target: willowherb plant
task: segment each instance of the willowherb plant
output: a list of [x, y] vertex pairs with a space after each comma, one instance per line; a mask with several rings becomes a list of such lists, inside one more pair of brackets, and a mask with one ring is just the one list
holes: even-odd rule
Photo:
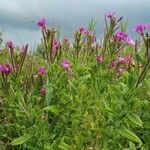
[[114, 15], [116, 14], [114, 13], [109, 12], [105, 14], [105, 32], [103, 46], [103, 55], [107, 52], [108, 54], [113, 55], [115, 53], [117, 53], [123, 49], [127, 44], [135, 46], [135, 42], [134, 41], [131, 37], [131, 36], [126, 33], [122, 31], [117, 32], [117, 31], [120, 27], [120, 24], [118, 24], [122, 21], [123, 17], [118, 18]]
[[[58, 40], [56, 35], [58, 31], [53, 27], [49, 28], [45, 18], [40, 19], [36, 22], [42, 33], [41, 49], [45, 49], [41, 53], [43, 57], [37, 54], [32, 53], [28, 53], [28, 44], [21, 48], [17, 48], [12, 41], [8, 41], [0, 53], [0, 110], [1, 114], [0, 119], [0, 149], [14, 149], [30, 150], [34, 149], [39, 150], [56, 150], [79, 150], [84, 149], [88, 150], [111, 149], [137, 149], [148, 150], [150, 146], [150, 125], [149, 104], [150, 96], [149, 91], [150, 87], [149, 83], [150, 79], [148, 72], [150, 65], [149, 48], [150, 50], [150, 40], [149, 33], [145, 32], [150, 28], [150, 24], [141, 24], [136, 26], [134, 30], [139, 33], [143, 40], [140, 53], [137, 49], [138, 45], [137, 40], [133, 40], [132, 37], [119, 25], [123, 18], [117, 18], [115, 12], [109, 12], [105, 14], [105, 27], [104, 40], [99, 43], [97, 34], [94, 30], [95, 22], [92, 20], [88, 28], [82, 26], [74, 32], [74, 39], [70, 39], [66, 35], [62, 40]], [[141, 82], [143, 86], [139, 86]]]
[[138, 79], [135, 86], [138, 87], [138, 86], [144, 79], [147, 73], [149, 68], [150, 68], [150, 37], [148, 33], [145, 33], [146, 28], [147, 29], [150, 29], [150, 27], [149, 23], [147, 24], [137, 24], [135, 28], [132, 30], [140, 34], [142, 37], [145, 47], [146, 51], [145, 52], [145, 56], [147, 60], [147, 61], [143, 67]]
[[48, 63], [53, 64], [59, 51], [60, 47], [60, 43], [56, 38], [56, 32], [57, 32], [54, 27], [48, 28], [48, 27], [46, 23], [46, 19], [40, 19], [39, 21], [38, 19], [37, 25], [42, 28], [42, 32], [43, 40], [42, 38], [45, 48], [45, 52], [46, 58], [48, 62]]
[[21, 71], [23, 66], [27, 53], [28, 48], [28, 44], [22, 47], [22, 50], [21, 48], [20, 52], [18, 56], [16, 52], [15, 53], [15, 48], [13, 43], [12, 41], [8, 41], [6, 44], [7, 49], [8, 48], [10, 55], [10, 61], [12, 65], [14, 73], [16, 74], [16, 77]]

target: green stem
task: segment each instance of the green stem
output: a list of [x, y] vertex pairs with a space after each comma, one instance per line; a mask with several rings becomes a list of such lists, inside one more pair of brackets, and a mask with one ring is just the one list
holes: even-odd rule
[[46, 39], [45, 35], [46, 31], [46, 29], [42, 29], [42, 32], [44, 43], [46, 55], [46, 58], [49, 64], [48, 50]]
[[145, 65], [145, 66], [142, 71], [135, 85], [136, 89], [137, 88], [139, 84], [143, 81], [150, 66], [150, 57], [148, 61]]

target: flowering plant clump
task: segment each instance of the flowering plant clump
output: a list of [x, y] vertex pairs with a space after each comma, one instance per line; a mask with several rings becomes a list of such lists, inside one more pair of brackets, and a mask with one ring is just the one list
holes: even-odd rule
[[[133, 39], [126, 31], [123, 25], [123, 17], [117, 17], [116, 12], [109, 12], [104, 15], [105, 23], [104, 36], [100, 38], [99, 33], [95, 31], [95, 27], [96, 23], [92, 19], [88, 27], [81, 27], [74, 32], [73, 38], [66, 37], [58, 39], [58, 31], [54, 26], [49, 27], [45, 18], [39, 19], [37, 25], [41, 31], [42, 37], [41, 42], [34, 52], [28, 52], [28, 43], [20, 48], [11, 41], [6, 42], [1, 48], [0, 57], [0, 149], [17, 150], [96, 150], [138, 150], [149, 150], [150, 146], [150, 83], [150, 37], [149, 35], [150, 23], [136, 25], [134, 30], [140, 36]], [[139, 37], [141, 41], [138, 41]]]

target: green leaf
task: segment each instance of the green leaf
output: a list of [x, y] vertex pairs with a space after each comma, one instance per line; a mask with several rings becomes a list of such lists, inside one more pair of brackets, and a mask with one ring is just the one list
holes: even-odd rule
[[24, 143], [29, 140], [32, 136], [33, 135], [28, 134], [26, 134], [22, 136], [13, 140], [11, 143], [13, 145], [19, 145]]
[[144, 63], [140, 55], [139, 54], [135, 54], [136, 60], [141, 63], [144, 64]]
[[65, 143], [64, 138], [64, 136], [61, 140], [61, 141], [58, 147], [64, 150], [70, 150], [71, 148], [71, 146]]
[[148, 122], [147, 121], [144, 125], [144, 128], [149, 129], [150, 129], [150, 123]]
[[50, 146], [52, 145], [47, 144], [44, 145], [44, 150], [51, 150], [54, 149]]
[[127, 85], [121, 82], [120, 84], [122, 88], [122, 92], [125, 93], [129, 92], [128, 91], [128, 89]]
[[91, 79], [91, 75], [89, 74], [87, 75], [86, 75], [82, 77], [79, 78], [79, 80], [80, 84], [85, 81], [89, 79], [90, 77]]
[[131, 122], [137, 125], [142, 127], [143, 123], [141, 119], [135, 114], [129, 114], [131, 115], [127, 115], [127, 117], [130, 121]]
[[124, 32], [125, 32], [127, 28], [128, 20], [124, 21], [121, 21], [120, 23], [121, 31]]
[[135, 144], [131, 142], [129, 142], [130, 150], [136, 150]]
[[118, 129], [117, 132], [122, 136], [134, 142], [138, 143], [142, 143], [142, 141], [132, 132], [126, 128], [121, 128], [123, 129]]
[[121, 91], [119, 86], [113, 85], [108, 85], [108, 92], [111, 93], [116, 93], [114, 94], [118, 93], [116, 94], [120, 93], [119, 94], [123, 91]]
[[47, 88], [45, 100], [46, 106], [50, 105], [53, 97], [53, 88], [49, 80], [47, 80], [46, 86]]
[[70, 146], [67, 144], [63, 142], [61, 142], [61, 145], [60, 143], [59, 148], [63, 149], [64, 150], [70, 150]]
[[57, 115], [61, 112], [60, 111], [57, 105], [49, 105], [51, 106], [47, 106], [44, 110], [46, 110], [46, 111], [54, 113], [56, 115]]

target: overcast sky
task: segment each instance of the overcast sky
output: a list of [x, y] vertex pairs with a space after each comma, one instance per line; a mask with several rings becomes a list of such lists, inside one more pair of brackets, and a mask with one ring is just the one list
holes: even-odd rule
[[66, 35], [71, 36], [71, 33], [80, 26], [86, 26], [91, 18], [94, 17], [98, 22], [96, 29], [99, 36], [103, 30], [104, 19], [103, 21], [103, 16], [106, 12], [111, 11], [115, 11], [118, 16], [122, 16], [126, 19], [128, 19], [129, 26], [128, 31], [130, 32], [136, 23], [142, 23], [150, 22], [150, 0], [0, 0], [0, 27], [3, 32], [3, 36], [5, 40], [10, 40], [14, 41], [17, 45], [21, 45], [26, 43], [30, 44], [32, 49], [37, 43], [39, 43], [41, 35], [39, 30], [35, 23], [37, 19], [43, 17], [48, 19], [50, 24], [54, 24], [60, 27], [61, 33], [62, 36]]

